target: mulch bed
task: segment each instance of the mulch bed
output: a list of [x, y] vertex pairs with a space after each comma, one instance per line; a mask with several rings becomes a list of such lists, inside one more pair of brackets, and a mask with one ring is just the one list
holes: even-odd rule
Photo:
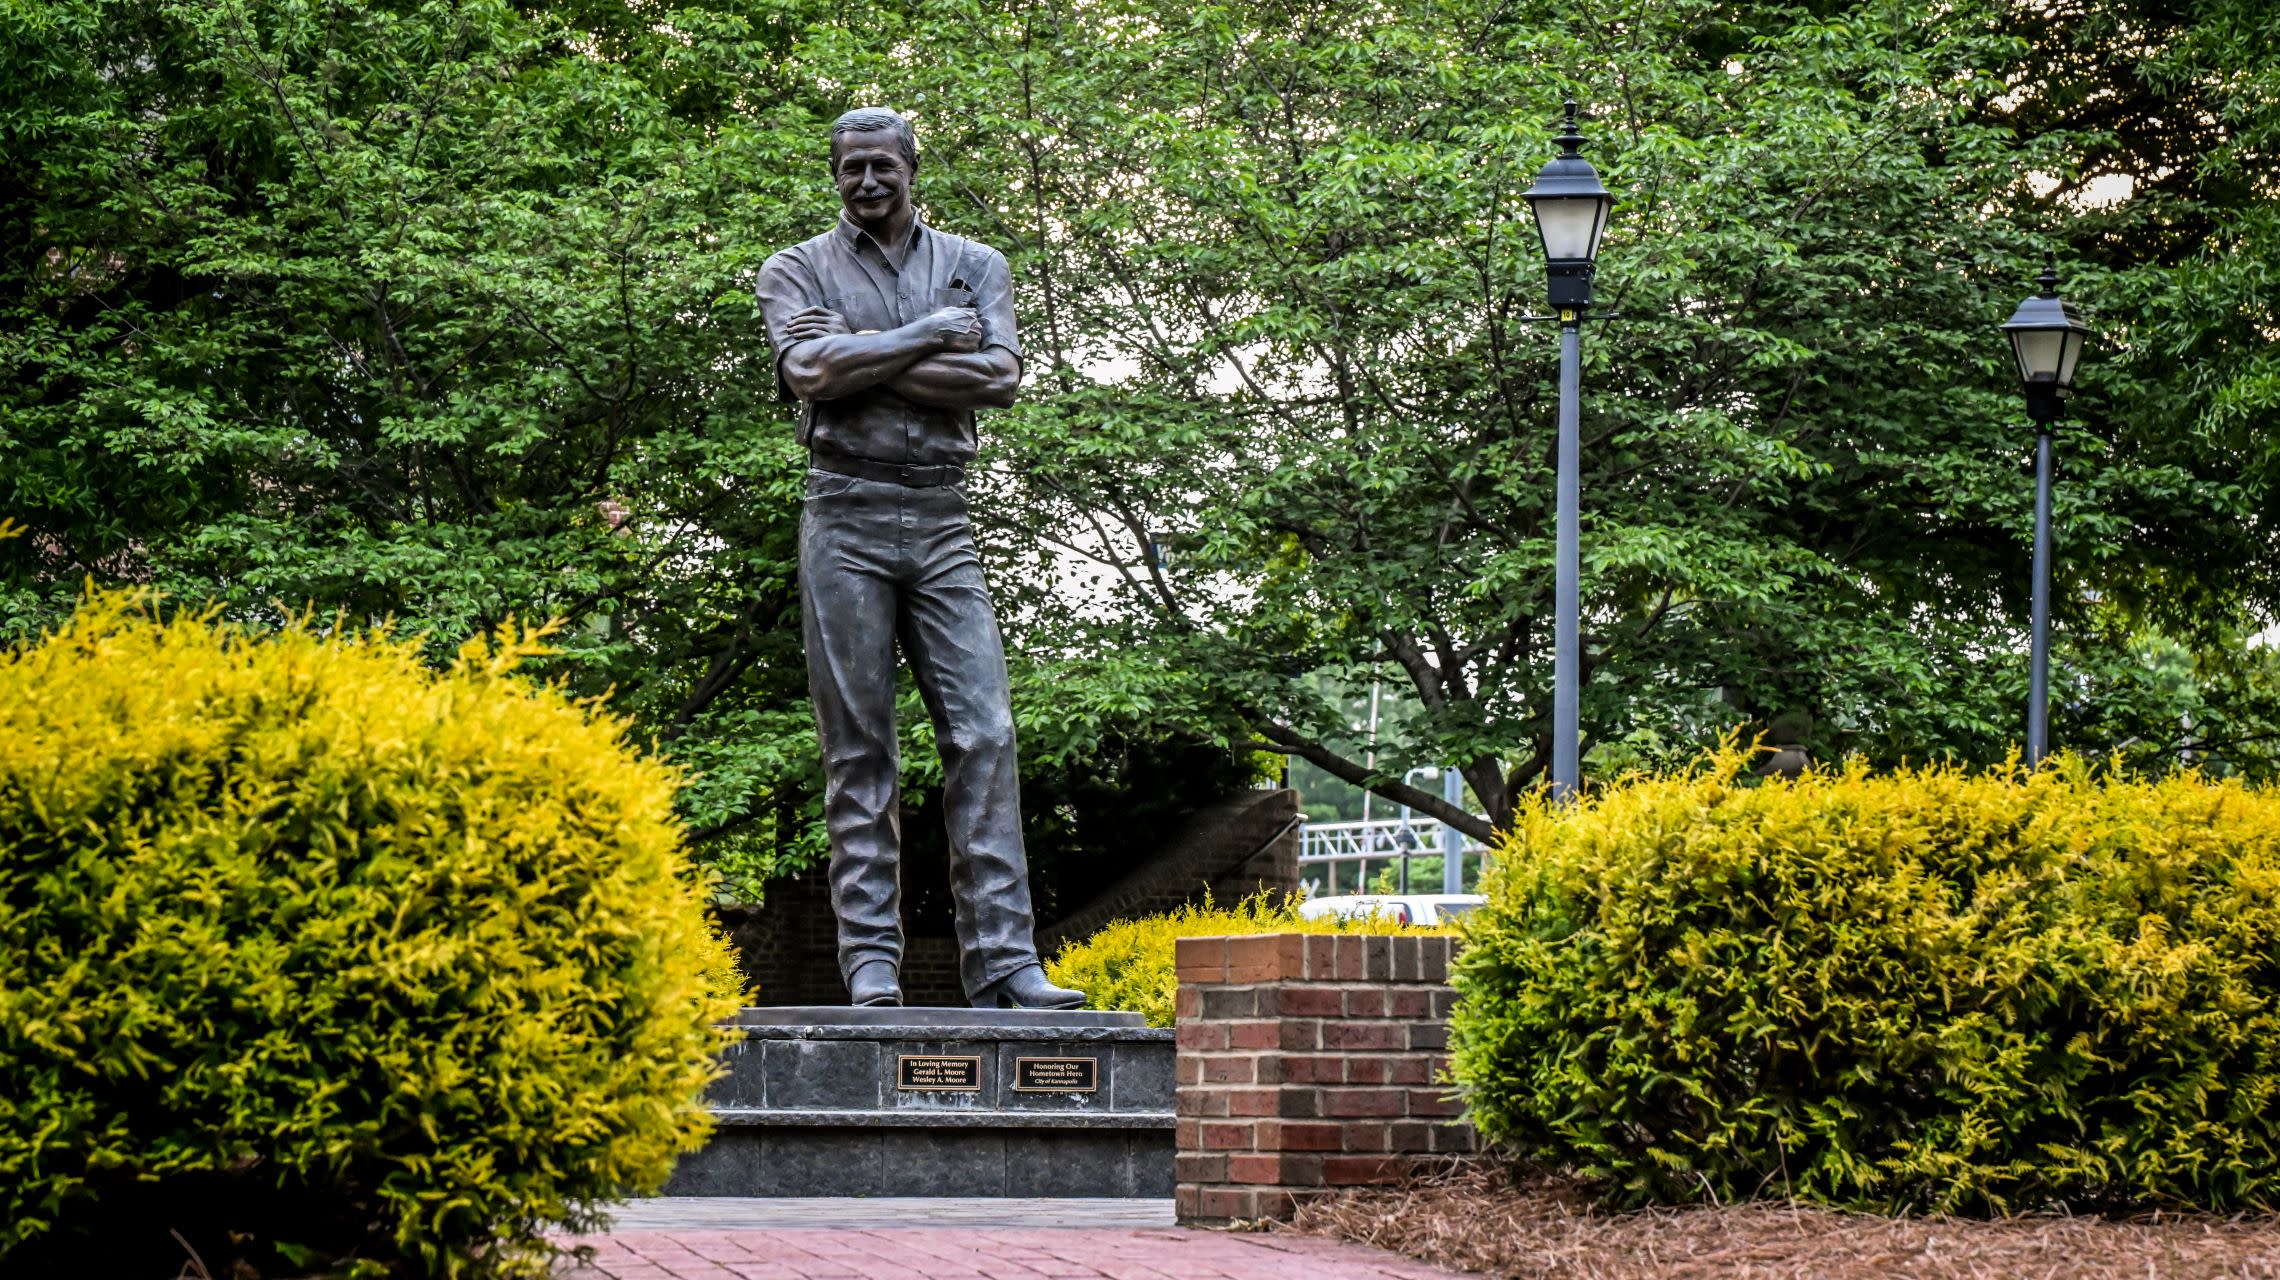
[[1470, 1162], [1404, 1187], [1356, 1191], [1304, 1205], [1286, 1229], [1368, 1243], [1448, 1268], [1532, 1280], [1991, 1280], [2280, 1280], [2280, 1219], [2153, 1215], [2127, 1220], [2041, 1216], [1995, 1220], [1881, 1217], [1782, 1202], [1614, 1213], [1593, 1209], [1586, 1199], [1550, 1180], [1516, 1180], [1491, 1164]]

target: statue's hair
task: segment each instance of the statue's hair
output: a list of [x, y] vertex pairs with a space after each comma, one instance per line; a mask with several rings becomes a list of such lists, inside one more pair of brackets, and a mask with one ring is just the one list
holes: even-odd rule
[[835, 121], [831, 130], [832, 150], [835, 155], [842, 135], [888, 131], [893, 133], [907, 165], [915, 174], [919, 161], [918, 150], [914, 132], [906, 119], [892, 109], [877, 107], [865, 107], [848, 111]]

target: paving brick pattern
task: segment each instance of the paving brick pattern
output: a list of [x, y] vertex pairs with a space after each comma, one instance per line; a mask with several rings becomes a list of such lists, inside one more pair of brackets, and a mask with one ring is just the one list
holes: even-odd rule
[[589, 1265], [567, 1264], [557, 1272], [559, 1280], [1029, 1280], [1042, 1276], [1069, 1280], [1453, 1280], [1457, 1275], [1367, 1247], [1305, 1237], [1163, 1228], [1154, 1229], [921, 1227], [905, 1229], [796, 1228], [792, 1229], [618, 1232], [584, 1241], [595, 1250]]
[[1400, 1181], [1423, 1159], [1473, 1150], [1475, 1139], [1445, 1081], [1448, 1016], [1455, 997], [1446, 978], [1456, 939], [1442, 936], [1278, 935], [1178, 939], [1176, 1202], [1180, 1221], [1208, 1223], [1290, 1215], [1299, 1202], [1343, 1188]]
[[823, 1228], [852, 1229], [943, 1227], [1033, 1228], [1141, 1228], [1174, 1226], [1173, 1204], [1169, 1198], [897, 1197], [703, 1197], [647, 1197], [622, 1202], [610, 1208], [611, 1230], [619, 1233]]

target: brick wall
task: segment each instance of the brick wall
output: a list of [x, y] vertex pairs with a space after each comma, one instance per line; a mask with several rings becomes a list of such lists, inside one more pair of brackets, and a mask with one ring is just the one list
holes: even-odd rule
[[1445, 979], [1456, 939], [1438, 936], [1275, 935], [1181, 939], [1178, 943], [1176, 1194], [1181, 1221], [1206, 1223], [1289, 1215], [1299, 1201], [1347, 1187], [1399, 1181], [1423, 1161], [1474, 1149], [1474, 1137], [1445, 1081], [1447, 1022], [1454, 996]]
[[[728, 932], [746, 977], [760, 986], [755, 998], [762, 1005], [840, 1005], [849, 998], [837, 967], [837, 921], [829, 899], [826, 870], [819, 866], [768, 883], [766, 905], [717, 908], [715, 913]], [[952, 936], [906, 936], [901, 975], [907, 1005], [960, 1006], [966, 1003], [959, 974], [957, 942]]]
[[755, 998], [762, 1005], [841, 1004], [848, 998], [836, 966], [836, 919], [830, 904], [826, 869], [819, 865], [767, 883], [765, 904], [718, 907], [714, 913], [729, 935], [745, 977], [760, 987]]
[[[1262, 888], [1288, 893], [1297, 889], [1298, 793], [1288, 790], [1243, 791], [1198, 811], [1160, 850], [1092, 900], [1060, 920], [1040, 922], [1036, 942], [1048, 958], [1064, 941], [1085, 937], [1112, 919], [1163, 911], [1210, 894], [1217, 901], [1230, 903]], [[819, 865], [769, 883], [763, 905], [727, 907], [717, 912], [738, 950], [745, 975], [761, 986], [757, 999], [764, 1005], [841, 1004], [848, 998], [837, 968], [836, 918], [830, 904], [826, 867]], [[902, 979], [907, 1004], [963, 1006], [955, 938], [914, 927], [906, 901], [906, 943]]]
[[1299, 792], [1286, 788], [1241, 791], [1199, 810], [1156, 854], [1101, 892], [1094, 900], [1039, 928], [1036, 940], [1042, 953], [1051, 956], [1064, 942], [1084, 939], [1111, 921], [1165, 912], [1208, 895], [1219, 904], [1231, 904], [1262, 890], [1288, 895], [1298, 889], [1297, 855], [1301, 841]]

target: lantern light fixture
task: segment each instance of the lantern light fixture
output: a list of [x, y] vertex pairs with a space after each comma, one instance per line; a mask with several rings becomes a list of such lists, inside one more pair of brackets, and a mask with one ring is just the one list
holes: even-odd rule
[[1523, 196], [1529, 203], [1548, 266], [1551, 306], [1564, 311], [1585, 309], [1590, 306], [1593, 268], [1614, 200], [1592, 165], [1579, 154], [1585, 140], [1579, 131], [1577, 102], [1566, 101], [1564, 131], [1554, 140], [1564, 149], [1541, 168], [1534, 184]]
[[2057, 294], [2058, 279], [2053, 260], [2048, 259], [2038, 281], [2041, 291], [2023, 300], [2003, 328], [2010, 341], [2030, 419], [2040, 425], [2058, 420], [2061, 404], [2072, 386], [2080, 356], [2091, 331]]

